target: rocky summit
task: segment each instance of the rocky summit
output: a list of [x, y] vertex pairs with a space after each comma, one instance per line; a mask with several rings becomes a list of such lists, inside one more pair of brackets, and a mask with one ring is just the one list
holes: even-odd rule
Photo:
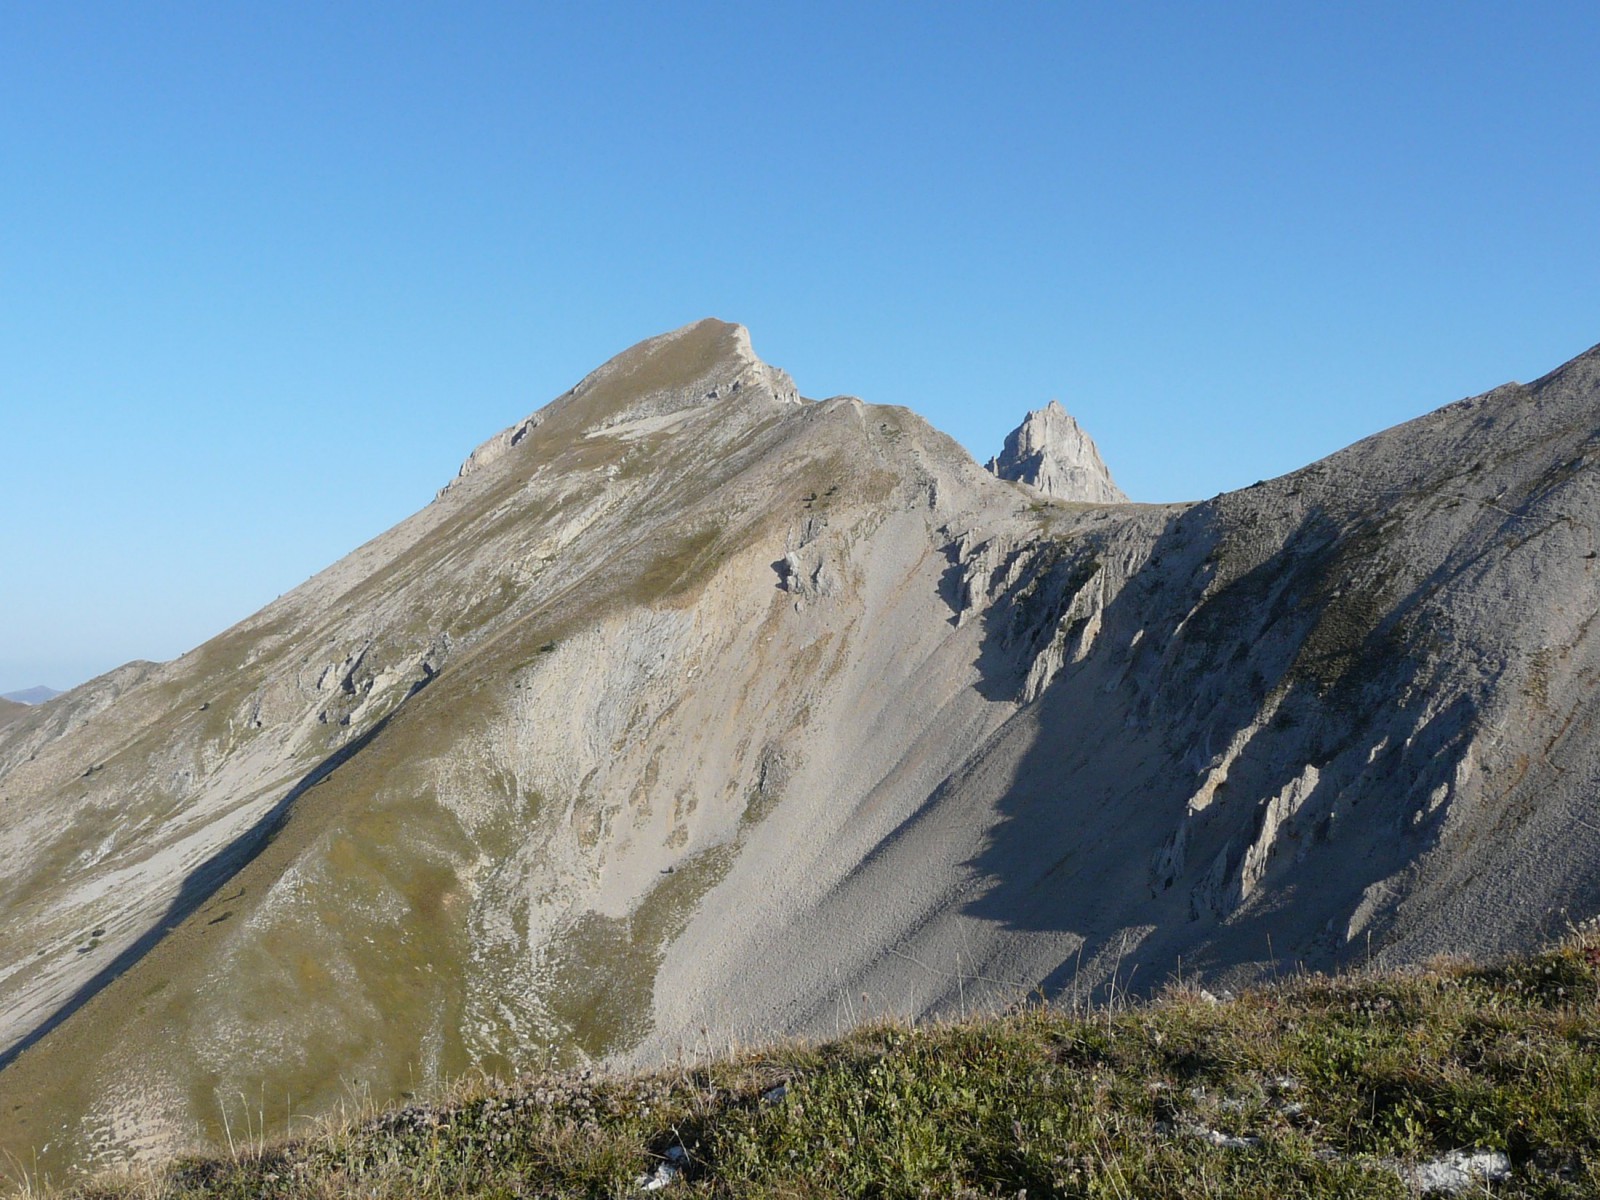
[[644, 1065], [782, 1034], [831, 1034], [879, 1015], [941, 1016], [1039, 993], [1082, 1001], [1160, 984], [1177, 968], [1217, 989], [1286, 970], [1523, 948], [1600, 909], [1597, 523], [1600, 519], [1600, 348], [1535, 381], [1459, 401], [1281, 478], [1195, 504], [1127, 504], [1087, 438], [1058, 405], [1031, 415], [989, 471], [911, 412], [841, 397], [814, 402], [756, 356], [744, 328], [710, 319], [638, 344], [479, 448], [432, 504], [224, 634], [170, 663], [133, 663], [38, 706], [0, 712], [0, 1151], [53, 1172], [222, 1143], [244, 1116], [273, 1132], [352, 1098], [386, 1104], [450, 1076], [566, 1064]]
[[1121, 503], [1128, 499], [1113, 481], [1092, 439], [1057, 401], [1051, 400], [1046, 407], [1029, 413], [1020, 427], [1007, 436], [1002, 453], [988, 462], [988, 470], [1004, 480], [1026, 483], [1052, 498], [1100, 503]]

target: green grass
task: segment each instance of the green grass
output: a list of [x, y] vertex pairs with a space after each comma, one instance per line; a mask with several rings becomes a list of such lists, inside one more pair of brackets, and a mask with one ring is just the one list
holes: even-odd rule
[[[716, 1197], [945, 1196], [1212, 1197], [1400, 1197], [1409, 1194], [1395, 1167], [1453, 1149], [1504, 1150], [1514, 1167], [1493, 1195], [1553, 1198], [1600, 1195], [1600, 939], [1575, 937], [1546, 952], [1487, 967], [1445, 964], [1416, 972], [1299, 978], [1218, 1003], [1196, 989], [1175, 986], [1149, 1005], [1076, 1014], [1038, 1005], [963, 1023], [911, 1027], [881, 1025], [825, 1045], [790, 1044], [649, 1075], [610, 1079], [572, 1075], [461, 1084], [436, 1102], [361, 1120], [328, 1121], [289, 1145], [241, 1147], [228, 1158], [180, 1160], [139, 1177], [100, 1178], [69, 1193], [80, 1198], [626, 1196], [669, 1152], [685, 1154], [683, 1174], [663, 1194]], [[1237, 1149], [1210, 1144], [1206, 1132], [1259, 1140]]]
[[720, 562], [718, 547], [723, 543], [724, 531], [718, 523], [703, 526], [690, 535], [677, 538], [658, 551], [634, 578], [626, 593], [626, 598], [634, 604], [645, 605], [658, 603], [683, 594], [712, 573]]
[[585, 914], [559, 942], [554, 955], [558, 965], [547, 1005], [574, 1044], [587, 1055], [595, 1057], [632, 1048], [649, 1030], [653, 986], [667, 945], [687, 924], [699, 899], [724, 876], [732, 860], [731, 847], [719, 846], [701, 852], [658, 881], [631, 915], [612, 919], [593, 913]]

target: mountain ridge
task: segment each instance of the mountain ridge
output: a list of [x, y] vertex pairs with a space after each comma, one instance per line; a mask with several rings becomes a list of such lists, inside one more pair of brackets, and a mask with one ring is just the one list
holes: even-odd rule
[[[1297, 959], [1314, 965], [1526, 944], [1558, 910], [1600, 906], [1600, 841], [1573, 822], [1600, 767], [1585, 746], [1600, 655], [1590, 637], [1600, 355], [1438, 410], [1280, 478], [1196, 504], [1146, 505], [1061, 500], [1000, 479], [911, 412], [845, 397], [802, 402], [786, 374], [759, 362], [741, 327], [705, 320], [639, 344], [477, 449], [433, 503], [224, 634], [169, 664], [130, 664], [0, 728], [0, 1113], [0, 1146], [21, 1155], [49, 1140], [57, 1164], [87, 1165], [216, 1140], [226, 1095], [292, 1095], [301, 1114], [335, 1103], [345, 1078], [392, 1097], [420, 1079], [541, 1062], [659, 1062], [704, 1037], [826, 1032], [875, 1014], [938, 1015], [1030, 988], [1085, 997], [1132, 970], [1154, 984], [1174, 963], [1241, 983]], [[1495, 874], [1519, 881], [1509, 898], [1482, 882]]]

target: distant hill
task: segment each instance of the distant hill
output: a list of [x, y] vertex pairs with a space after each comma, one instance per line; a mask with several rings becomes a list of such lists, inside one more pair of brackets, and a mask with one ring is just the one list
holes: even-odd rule
[[42, 685], [15, 692], [0, 695], [1, 699], [24, 705], [34, 705], [43, 703], [63, 693]]

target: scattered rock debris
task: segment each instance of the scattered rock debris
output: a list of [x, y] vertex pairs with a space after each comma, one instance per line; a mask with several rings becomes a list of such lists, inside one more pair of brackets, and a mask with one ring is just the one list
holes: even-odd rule
[[1438, 1194], [1457, 1195], [1482, 1184], [1499, 1182], [1509, 1178], [1512, 1169], [1509, 1157], [1504, 1152], [1458, 1149], [1417, 1165], [1399, 1168], [1400, 1177], [1414, 1190], [1423, 1195]]
[[679, 1178], [688, 1159], [687, 1154], [681, 1146], [672, 1146], [666, 1152], [664, 1158], [651, 1173], [640, 1176], [635, 1185], [643, 1192], [651, 1192], [663, 1189]]

